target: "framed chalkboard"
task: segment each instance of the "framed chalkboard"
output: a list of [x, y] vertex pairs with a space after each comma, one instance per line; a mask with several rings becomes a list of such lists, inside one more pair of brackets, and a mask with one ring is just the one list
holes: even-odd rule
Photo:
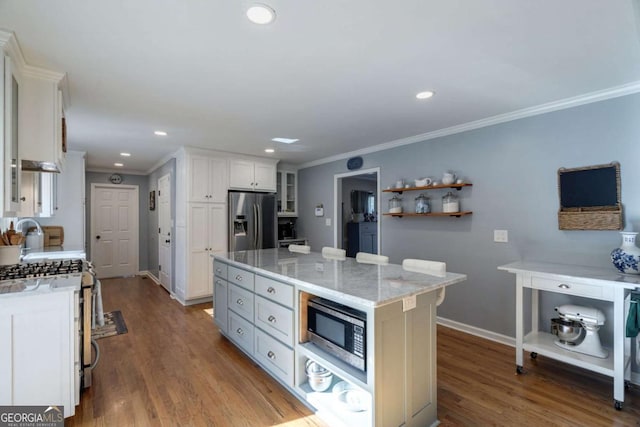
[[560, 204], [559, 217], [559, 229], [601, 230], [622, 229], [622, 210], [620, 186], [620, 164], [616, 162], [608, 164], [569, 169], [562, 168], [558, 169], [558, 184]]

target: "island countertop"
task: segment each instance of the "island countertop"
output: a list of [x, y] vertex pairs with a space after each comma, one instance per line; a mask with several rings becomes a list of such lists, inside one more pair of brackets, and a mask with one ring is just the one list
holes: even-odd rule
[[398, 264], [380, 265], [359, 263], [353, 258], [338, 260], [324, 258], [320, 253], [301, 254], [289, 252], [288, 249], [265, 249], [215, 254], [213, 257], [232, 265], [304, 288], [311, 292], [316, 292], [366, 306], [373, 307], [389, 304], [410, 296], [423, 294], [466, 280], [467, 275], [447, 272], [444, 277], [406, 271]]

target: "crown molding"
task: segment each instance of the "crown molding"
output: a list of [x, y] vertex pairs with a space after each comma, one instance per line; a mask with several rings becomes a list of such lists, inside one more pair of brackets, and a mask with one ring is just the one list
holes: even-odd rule
[[108, 168], [86, 168], [84, 171], [94, 173], [104, 173], [111, 174], [116, 173], [122, 175], [133, 175], [146, 176], [148, 173], [135, 170], [131, 170], [118, 168], [118, 169], [112, 168], [114, 169]]
[[303, 169], [349, 158], [354, 156], [363, 155], [438, 138], [525, 118], [606, 100], [633, 94], [640, 92], [640, 81], [635, 81], [626, 84], [565, 99], [490, 117], [442, 129], [384, 143], [362, 149], [324, 158], [301, 164], [298, 168]]
[[173, 158], [177, 158], [180, 152], [180, 149], [176, 151], [168, 154], [164, 156], [152, 166], [145, 172], [146, 176], [151, 174], [162, 166], [171, 159]]

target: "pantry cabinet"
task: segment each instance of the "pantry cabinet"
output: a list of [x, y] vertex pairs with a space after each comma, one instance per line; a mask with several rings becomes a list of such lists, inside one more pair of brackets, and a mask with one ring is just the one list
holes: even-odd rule
[[186, 300], [211, 296], [213, 292], [213, 272], [210, 254], [226, 251], [226, 205], [218, 203], [213, 204], [205, 203], [189, 203], [188, 244], [189, 266], [187, 270], [187, 281], [189, 285], [186, 291]]
[[266, 159], [260, 161], [245, 159], [231, 159], [229, 167], [229, 187], [233, 189], [256, 191], [276, 191], [276, 168], [277, 160], [270, 161]]

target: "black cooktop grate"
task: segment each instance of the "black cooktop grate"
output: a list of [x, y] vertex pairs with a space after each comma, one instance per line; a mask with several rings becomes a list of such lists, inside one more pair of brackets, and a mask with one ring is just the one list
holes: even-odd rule
[[8, 280], [30, 278], [50, 276], [83, 272], [83, 260], [79, 259], [74, 260], [60, 260], [46, 261], [34, 263], [28, 263], [0, 266], [0, 280]]

